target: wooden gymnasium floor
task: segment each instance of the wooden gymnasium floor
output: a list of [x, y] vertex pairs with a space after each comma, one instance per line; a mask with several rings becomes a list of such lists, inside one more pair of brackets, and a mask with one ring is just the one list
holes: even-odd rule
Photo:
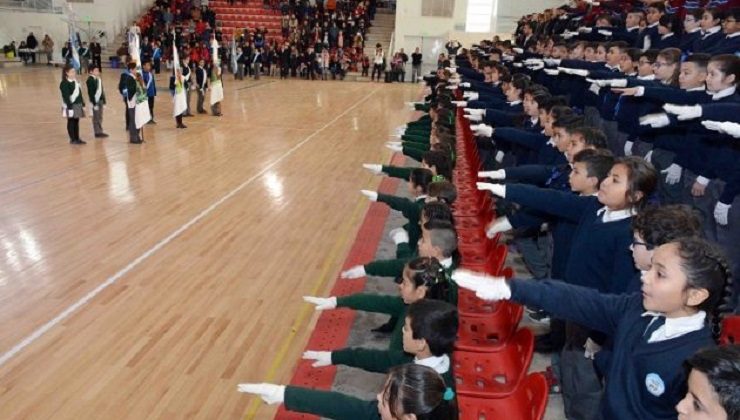
[[[311, 330], [310, 319], [301, 322], [302, 295], [325, 293], [340, 266], [367, 206], [357, 190], [375, 187], [379, 181], [362, 169], [362, 162], [386, 162], [391, 153], [382, 147], [392, 129], [411, 118], [404, 102], [418, 98], [419, 86], [394, 84], [263, 80], [238, 82], [227, 79], [222, 119], [204, 115], [185, 120], [188, 130], [175, 130], [166, 74], [160, 75], [155, 115], [159, 125], [147, 126], [144, 146], [128, 145], [123, 127], [123, 104], [116, 90], [119, 71], [105, 70], [104, 79], [108, 101], [103, 125], [111, 137], [103, 141], [93, 138], [90, 118], [81, 121], [81, 135], [88, 145], [69, 146], [58, 93], [60, 69], [38, 68], [0, 71], [0, 385], [0, 419], [243, 419], [250, 399], [236, 392], [237, 382], [286, 382]], [[275, 409], [261, 405], [255, 418], [270, 419]]]

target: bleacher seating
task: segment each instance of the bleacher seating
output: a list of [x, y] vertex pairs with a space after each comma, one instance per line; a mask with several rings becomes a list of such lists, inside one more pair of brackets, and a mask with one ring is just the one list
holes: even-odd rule
[[281, 14], [279, 10], [275, 10], [271, 8], [265, 8], [261, 0], [247, 0], [243, 1], [237, 0], [232, 6], [227, 0], [217, 0], [209, 2], [209, 6], [217, 15], [217, 27], [219, 24], [226, 39], [231, 39], [235, 33], [246, 28], [254, 29], [257, 28], [263, 28], [267, 30], [267, 40], [277, 39], [281, 39]]

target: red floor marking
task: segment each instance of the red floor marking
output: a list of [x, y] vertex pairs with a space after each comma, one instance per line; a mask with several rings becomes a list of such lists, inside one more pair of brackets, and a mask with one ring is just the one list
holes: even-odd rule
[[[374, 257], [384, 229], [385, 223], [390, 212], [389, 206], [381, 203], [372, 203], [367, 212], [353, 244], [343, 265], [343, 269], [371, 261]], [[355, 311], [342, 309], [330, 311], [324, 311], [320, 317], [306, 347], [312, 350], [333, 350], [342, 348], [346, 344], [355, 316]], [[299, 360], [290, 384], [317, 389], [331, 389], [336, 372], [336, 367], [312, 368], [310, 361]], [[365, 286], [365, 279], [349, 280], [339, 279], [338, 274], [331, 292], [330, 296], [341, 296], [361, 292]], [[286, 411], [282, 404], [274, 418], [280, 420], [317, 419], [317, 416]], [[394, 194], [397, 190], [399, 183], [398, 179], [386, 177], [381, 182], [378, 191], [387, 194]], [[392, 165], [402, 165], [406, 162], [402, 154], [394, 154], [391, 160]]]

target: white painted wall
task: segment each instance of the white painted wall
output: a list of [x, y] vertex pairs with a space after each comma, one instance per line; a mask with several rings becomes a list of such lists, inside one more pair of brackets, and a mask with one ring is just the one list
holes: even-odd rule
[[[491, 39], [494, 35], [498, 35], [505, 39], [509, 37], [516, 27], [516, 22], [521, 16], [563, 4], [563, 0], [494, 0], [494, 12], [491, 23], [491, 33], [465, 33], [465, 26], [467, 7], [467, 0], [456, 0], [452, 18], [429, 17], [421, 17], [421, 8], [422, 0], [398, 0], [397, 4], [395, 30], [395, 49], [404, 48], [406, 52], [413, 51], [418, 45], [419, 37], [424, 37], [426, 44], [428, 40], [433, 42], [434, 38], [451, 39], [456, 39], [467, 47], [483, 39]], [[425, 62], [430, 63], [430, 57], [425, 57]]]
[[[147, 8], [154, 4], [154, 0], [95, 0], [94, 3], [71, 3], [78, 18], [78, 25], [83, 41], [88, 41], [85, 33], [88, 28], [106, 31], [108, 42], [113, 42], [116, 35], [120, 33]], [[28, 33], [33, 31], [39, 41], [43, 39], [44, 34], [48, 33], [55, 42], [55, 59], [61, 60], [61, 49], [64, 43], [68, 38], [66, 15], [47, 13], [35, 13], [0, 9], [0, 45], [4, 45], [15, 39], [17, 45], [21, 39], [25, 39]], [[59, 1], [60, 6], [67, 2]]]

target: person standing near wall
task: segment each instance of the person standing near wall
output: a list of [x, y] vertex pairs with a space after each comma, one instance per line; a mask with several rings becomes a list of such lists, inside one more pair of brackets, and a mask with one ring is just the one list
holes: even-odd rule
[[86, 84], [88, 92], [88, 96], [92, 106], [94, 136], [97, 138], [105, 138], [109, 136], [103, 130], [102, 125], [104, 108], [106, 101], [105, 94], [103, 89], [102, 80], [100, 77], [100, 69], [93, 64], [88, 69], [89, 75]]
[[412, 83], [416, 83], [421, 76], [422, 55], [418, 46], [414, 51], [411, 56], [412, 60]]
[[382, 75], [382, 71], [384, 60], [384, 52], [381, 44], [377, 43], [374, 57], [373, 62], [373, 67], [371, 77], [371, 81], [374, 81], [376, 73], [377, 71], [377, 80], [381, 82]]
[[92, 66], [97, 67], [102, 73], [102, 49], [100, 44], [95, 37], [93, 38], [90, 43], [89, 47], [92, 58]]
[[32, 61], [32, 65], [36, 63], [36, 50], [38, 46], [38, 42], [33, 33], [34, 32], [30, 32], [26, 40], [26, 48], [27, 48], [32, 51], [31, 52], [29, 56]]
[[43, 51], [45, 52], [47, 59], [47, 66], [51, 66], [53, 52], [54, 50], [54, 43], [53, 41], [48, 34], [46, 34], [42, 42]]

